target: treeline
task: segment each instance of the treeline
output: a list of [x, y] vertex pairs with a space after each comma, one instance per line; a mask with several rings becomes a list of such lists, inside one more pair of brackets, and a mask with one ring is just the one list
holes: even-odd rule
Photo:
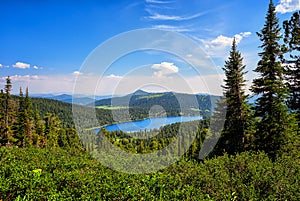
[[[103, 106], [128, 107], [130, 115], [132, 118], [132, 120], [140, 119], [149, 117], [149, 111], [151, 110], [152, 115], [158, 116], [162, 116], [161, 112], [161, 107], [163, 108], [167, 116], [193, 116], [200, 115], [206, 117], [210, 116], [214, 107], [215, 100], [220, 97], [211, 95], [197, 95], [178, 93], [173, 92], [157, 93], [150, 93], [146, 92], [140, 93], [136, 92], [122, 97], [115, 97], [96, 101], [94, 106]], [[159, 109], [154, 107], [158, 105], [161, 106]]]
[[[143, 154], [147, 153], [156, 152], [165, 148], [166, 148], [163, 154], [165, 156], [183, 155], [184, 157], [192, 159], [197, 159], [204, 140], [208, 134], [209, 120], [201, 120], [199, 121], [194, 121], [188, 122], [176, 123], [162, 127], [158, 129], [148, 130], [129, 133], [121, 131], [112, 131], [110, 132], [103, 128], [101, 130], [98, 135], [90, 131], [88, 134], [87, 130], [85, 136], [86, 138], [89, 134], [91, 138], [83, 140], [88, 143], [87, 150], [92, 153], [97, 153], [109, 148], [110, 145], [102, 138], [105, 137], [112, 144], [120, 148], [125, 151], [137, 154]], [[176, 144], [169, 145], [174, 142], [176, 140]]]
[[28, 93], [28, 88], [26, 88], [26, 95], [23, 94], [22, 88], [20, 88], [19, 96], [12, 96], [10, 93], [12, 89], [12, 85], [10, 77], [7, 77], [5, 87], [0, 92], [0, 147], [29, 147], [33, 146], [42, 148], [45, 147], [55, 147], [74, 148], [79, 150], [83, 150], [80, 140], [75, 129], [68, 123], [63, 123], [58, 116], [52, 113], [46, 113], [42, 116], [40, 116], [40, 111], [35, 106], [34, 108]]

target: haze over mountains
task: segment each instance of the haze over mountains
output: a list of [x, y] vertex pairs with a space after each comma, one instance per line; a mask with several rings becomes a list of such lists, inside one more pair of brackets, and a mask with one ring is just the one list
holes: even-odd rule
[[[149, 92], [141, 90], [138, 90], [130, 94], [122, 96], [117, 96], [109, 95], [103, 96], [81, 95], [76, 95], [73, 100], [73, 95], [69, 94], [32, 94], [31, 97], [38, 98], [46, 98], [59, 101], [81, 105], [96, 106], [128, 106], [129, 100], [132, 96], [140, 100], [144, 99], [149, 101], [149, 97], [155, 98], [157, 99], [151, 99], [160, 102], [162, 98], [166, 98], [168, 94], [170, 95], [172, 94], [178, 98], [180, 97], [189, 99], [194, 96], [199, 98], [200, 97], [211, 97], [213, 103], [222, 96], [217, 96], [204, 93], [195, 94], [195, 95], [191, 94], [187, 94], [172, 92]], [[256, 99], [259, 98], [256, 96], [249, 96], [249, 104], [254, 104]], [[158, 99], [159, 96], [161, 99]]]
[[105, 98], [109, 98], [112, 96], [94, 96], [80, 95], [76, 95], [76, 96], [73, 100], [73, 95], [67, 94], [53, 95], [55, 94], [34, 94], [30, 96], [32, 97], [39, 98], [46, 98], [60, 101], [68, 103], [72, 103], [80, 105], [87, 105], [92, 103], [98, 100], [105, 99]]

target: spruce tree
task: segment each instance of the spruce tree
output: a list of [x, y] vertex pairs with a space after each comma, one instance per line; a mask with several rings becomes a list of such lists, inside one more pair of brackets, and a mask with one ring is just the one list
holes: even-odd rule
[[58, 145], [58, 132], [61, 128], [61, 122], [59, 118], [56, 115], [49, 113], [48, 112], [44, 118], [45, 124], [45, 136], [47, 143], [46, 141], [46, 146], [51, 147], [57, 147]]
[[14, 125], [13, 131], [14, 129], [14, 135], [17, 140], [17, 146], [22, 147], [22, 146], [24, 147], [26, 135], [26, 128], [24, 123], [25, 121], [25, 117], [24, 98], [22, 89], [20, 86], [20, 90], [18, 99], [19, 105], [18, 103], [17, 121]]
[[29, 96], [28, 88], [27, 86], [24, 102], [24, 108], [25, 106], [24, 115], [24, 122], [26, 129], [26, 144], [28, 145], [32, 145], [33, 143], [33, 126], [34, 128], [33, 121], [34, 114], [33, 112], [31, 100]]
[[253, 80], [252, 92], [259, 97], [256, 101], [255, 112], [255, 116], [260, 118], [260, 121], [257, 125], [257, 131], [255, 135], [257, 148], [264, 151], [274, 158], [276, 154], [284, 144], [289, 130], [289, 119], [288, 110], [284, 100], [286, 100], [288, 91], [284, 83], [283, 76], [284, 70], [279, 58], [282, 56], [282, 49], [279, 42], [282, 37], [280, 33], [280, 29], [273, 2], [270, 0], [269, 7], [267, 12], [266, 19], [263, 29], [257, 34], [262, 42], [261, 48], [262, 52], [259, 53], [260, 59], [256, 68], [254, 71], [259, 74], [258, 78]]
[[245, 82], [244, 76], [246, 72], [244, 72], [245, 66], [243, 63], [243, 59], [240, 53], [237, 49], [235, 39], [234, 39], [228, 60], [226, 61], [223, 69], [225, 72], [226, 79], [225, 77], [224, 93], [226, 108], [226, 116], [225, 121], [220, 140], [219, 139], [218, 147], [229, 154], [234, 154], [240, 152], [244, 150], [244, 146], [246, 131], [246, 119], [248, 115], [248, 108], [246, 103], [247, 95], [245, 95], [244, 86], [245, 88]]
[[0, 94], [0, 147], [5, 144], [4, 142], [5, 134], [4, 136], [5, 132], [6, 125], [5, 110], [5, 95], [3, 89], [1, 89]]
[[13, 115], [12, 114], [13, 110], [12, 112], [11, 94], [10, 93], [12, 89], [12, 83], [9, 75], [6, 80], [6, 83], [4, 87], [5, 95], [5, 122], [4, 137], [4, 141], [7, 147], [11, 147], [12, 146], [12, 142], [16, 141], [15, 140], [13, 136], [13, 133], [11, 128], [12, 124]]
[[286, 65], [287, 69], [287, 81], [288, 87], [290, 91], [290, 96], [288, 100], [288, 105], [291, 110], [296, 112], [297, 118], [300, 125], [300, 16], [300, 11], [293, 14], [290, 20], [283, 21], [283, 25], [285, 33], [284, 41], [286, 45], [287, 51], [287, 55], [283, 61]]
[[17, 121], [14, 125], [14, 135], [17, 139], [17, 145], [23, 147], [29, 146], [33, 144], [33, 130], [34, 126], [33, 122], [34, 114], [33, 114], [31, 101], [28, 92], [28, 88], [26, 88], [26, 94], [24, 98], [22, 90], [20, 87], [19, 102], [19, 107], [17, 115]]

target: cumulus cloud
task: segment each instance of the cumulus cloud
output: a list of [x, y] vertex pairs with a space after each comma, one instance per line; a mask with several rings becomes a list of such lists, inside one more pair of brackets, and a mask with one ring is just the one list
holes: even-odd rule
[[235, 38], [237, 44], [241, 42], [242, 39], [251, 35], [251, 32], [242, 32], [238, 34], [237, 34], [233, 37], [229, 37], [221, 35], [217, 37], [217, 38], [210, 41], [210, 45], [215, 46], [220, 46], [224, 47], [231, 46], [232, 44], [233, 39]]
[[238, 34], [236, 34], [232, 37], [228, 37], [226, 36], [220, 35], [216, 38], [211, 40], [200, 40], [205, 46], [206, 51], [207, 51], [210, 56], [223, 57], [225, 48], [230, 47], [232, 44], [233, 39], [235, 38], [237, 44], [238, 44], [245, 38], [250, 36], [251, 34], [251, 32], [242, 32]]
[[30, 68], [30, 64], [25, 63], [21, 62], [16, 62], [13, 66], [14, 68], [18, 68], [23, 69]]
[[284, 13], [293, 12], [299, 10], [300, 10], [300, 1], [298, 0], [280, 0], [280, 4], [276, 6], [276, 12], [284, 14]]
[[81, 75], [83, 74], [79, 71], [75, 71], [71, 74], [76, 75]]
[[107, 78], [112, 79], [122, 79], [122, 76], [111, 74], [108, 76], [107, 77]]
[[164, 77], [166, 75], [177, 73], [179, 72], [179, 68], [178, 67], [173, 64], [175, 63], [166, 62], [162, 62], [159, 64], [154, 64], [150, 67], [153, 69], [158, 70], [153, 73], [153, 75], [156, 77]]
[[32, 67], [35, 69], [39, 69], [39, 67], [35, 65]]

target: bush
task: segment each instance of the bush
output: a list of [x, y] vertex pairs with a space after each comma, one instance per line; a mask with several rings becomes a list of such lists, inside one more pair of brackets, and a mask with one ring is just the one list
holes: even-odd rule
[[0, 200], [125, 200], [299, 200], [300, 196], [298, 191], [300, 178], [299, 167], [299, 160], [288, 156], [283, 156], [273, 163], [266, 154], [246, 152], [235, 156], [226, 155], [201, 162], [181, 160], [163, 170], [151, 174], [135, 175], [120, 173], [103, 166], [86, 154], [70, 152], [59, 149], [38, 149], [34, 148], [14, 149], [0, 148]]

